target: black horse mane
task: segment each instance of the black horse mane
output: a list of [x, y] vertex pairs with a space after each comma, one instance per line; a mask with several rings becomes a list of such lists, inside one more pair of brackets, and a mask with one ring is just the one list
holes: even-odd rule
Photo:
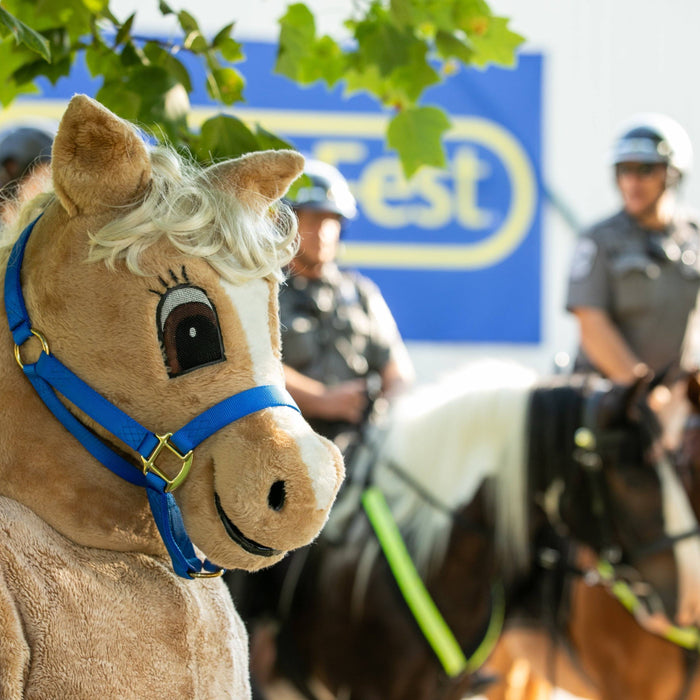
[[585, 377], [575, 376], [555, 376], [533, 388], [530, 399], [527, 418], [529, 442], [527, 452], [527, 462], [529, 489], [530, 494], [546, 489], [554, 479], [571, 470], [573, 437], [576, 430], [582, 426], [584, 404], [589, 384]]

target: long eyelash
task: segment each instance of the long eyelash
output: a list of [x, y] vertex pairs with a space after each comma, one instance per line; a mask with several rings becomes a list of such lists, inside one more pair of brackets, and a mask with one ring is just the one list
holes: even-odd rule
[[[190, 280], [187, 274], [185, 266], [183, 265], [181, 269], [182, 282], [178, 277], [176, 273], [171, 269], [168, 270], [169, 276], [176, 286], [184, 283], [191, 284]], [[165, 293], [158, 290], [151, 289], [147, 290], [162, 297], [171, 288], [171, 284], [162, 277], [158, 275], [158, 280], [165, 290]]]

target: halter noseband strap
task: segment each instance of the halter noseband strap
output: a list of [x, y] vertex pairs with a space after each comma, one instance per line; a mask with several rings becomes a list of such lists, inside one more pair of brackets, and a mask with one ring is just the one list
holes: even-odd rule
[[[184, 527], [181, 513], [172, 493], [185, 479], [191, 466], [194, 448], [207, 438], [232, 422], [268, 407], [285, 406], [300, 411], [287, 391], [274, 385], [256, 386], [227, 398], [200, 414], [174, 433], [156, 434], [148, 430], [94, 390], [51, 354], [48, 343], [42, 333], [32, 328], [21, 289], [21, 267], [27, 242], [37, 219], [24, 230], [12, 249], [7, 266], [4, 288], [5, 307], [15, 347], [16, 360], [46, 406], [64, 426], [94, 457], [115, 474], [131, 483], [145, 488], [156, 524], [171, 558], [175, 572], [185, 578], [218, 576], [224, 571], [207, 560], [203, 562], [198, 558]], [[143, 467], [141, 471], [102, 441], [71, 413], [61, 401], [56, 391], [93, 420], [140, 455]], [[173, 452], [181, 461], [180, 473], [170, 480], [157, 466], [156, 461], [163, 448]], [[41, 341], [42, 351], [36, 363], [22, 363], [20, 347], [33, 335]]]

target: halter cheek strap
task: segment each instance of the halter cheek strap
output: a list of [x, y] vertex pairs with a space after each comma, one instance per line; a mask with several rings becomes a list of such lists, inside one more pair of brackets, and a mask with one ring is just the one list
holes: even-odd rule
[[[4, 287], [5, 304], [9, 325], [15, 345], [16, 360], [46, 406], [73, 436], [100, 462], [118, 476], [135, 485], [145, 488], [156, 524], [171, 558], [175, 572], [185, 578], [217, 576], [224, 571], [207, 560], [201, 562], [185, 530], [181, 513], [172, 493], [186, 478], [192, 463], [194, 449], [207, 438], [238, 419], [269, 407], [284, 406], [300, 411], [288, 391], [273, 385], [257, 386], [234, 395], [209, 408], [174, 433], [154, 434], [94, 390], [51, 354], [48, 342], [41, 332], [32, 328], [21, 289], [21, 269], [25, 248], [36, 220], [23, 231], [13, 248], [8, 261]], [[107, 431], [138, 453], [142, 461], [142, 472], [102, 441], [68, 410], [56, 394], [60, 394]], [[168, 478], [157, 466], [157, 458], [165, 448], [181, 460], [180, 472], [173, 478]], [[32, 336], [38, 337], [43, 350], [35, 363], [22, 363], [20, 348]]]

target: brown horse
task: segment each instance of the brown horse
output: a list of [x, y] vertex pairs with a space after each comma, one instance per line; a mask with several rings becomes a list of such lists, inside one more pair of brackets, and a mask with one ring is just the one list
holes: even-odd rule
[[[486, 694], [489, 700], [536, 700], [549, 697], [552, 687], [550, 682], [577, 688], [577, 693], [588, 698], [632, 697], [653, 700], [700, 700], [700, 676], [697, 665], [697, 648], [689, 650], [646, 631], [614, 596], [604, 586], [589, 586], [580, 576], [571, 578], [571, 606], [567, 616], [564, 633], [568, 654], [556, 655], [556, 644], [544, 634], [524, 634], [520, 631], [505, 633], [489, 664], [502, 677]], [[676, 463], [696, 517], [700, 517], [700, 384], [697, 374], [691, 372], [681, 390], [681, 414], [687, 415], [680, 439]]]
[[[621, 563], [633, 566], [659, 591], [665, 607], [673, 613], [686, 602], [678, 594], [677, 562], [671, 547], [645, 556], [645, 549], [665, 540], [670, 522], [663, 500], [684, 494], [664, 458], [659, 425], [647, 406], [642, 385], [626, 388], [581, 378], [557, 378], [538, 386], [508, 365], [498, 365], [499, 382], [481, 366], [434, 389], [422, 391], [398, 405], [369, 474], [387, 496], [413, 558], [433, 599], [468, 659], [462, 673], [451, 675], [441, 666], [406, 605], [362, 511], [349, 518], [341, 546], [327, 539], [269, 572], [250, 577], [233, 595], [244, 616], [276, 615], [278, 627], [278, 669], [308, 698], [314, 698], [308, 683], [316, 677], [332, 692], [354, 700], [455, 700], [478, 688], [473, 652], [484, 653], [483, 640], [499, 605], [493, 582], [502, 581], [508, 620], [524, 616], [539, 621], [548, 619], [547, 601], [541, 595], [559, 595], [573, 542], [585, 542], [592, 551], [619, 556]], [[545, 562], [534, 554], [546, 550], [559, 561]], [[345, 508], [358, 481], [357, 471], [344, 499]], [[622, 693], [606, 697], [643, 697]], [[691, 513], [687, 503], [677, 512]], [[695, 527], [694, 517], [682, 526]]]

